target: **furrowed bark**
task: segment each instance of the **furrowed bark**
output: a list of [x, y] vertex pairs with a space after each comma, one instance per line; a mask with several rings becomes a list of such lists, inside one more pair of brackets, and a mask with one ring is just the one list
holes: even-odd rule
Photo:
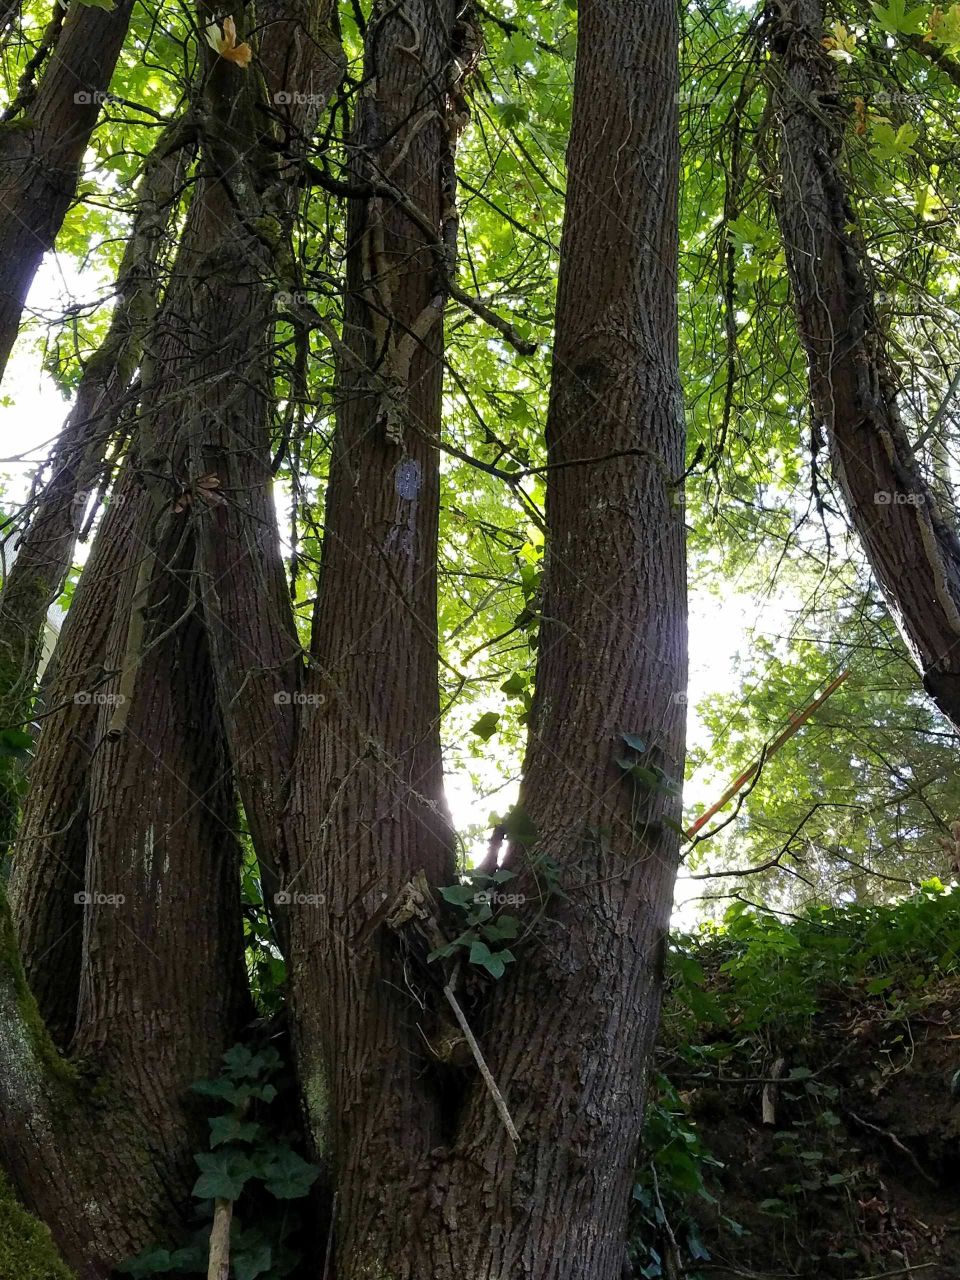
[[0, 890], [0, 1158], [27, 1207], [50, 1226], [54, 1241], [78, 1280], [107, 1280], [117, 1263], [167, 1235], [181, 1214], [180, 1189], [167, 1181], [168, 1171], [157, 1157], [155, 1124], [166, 1122], [166, 1115], [143, 1115], [118, 1101], [102, 1078], [98, 1083], [86, 1069], [81, 1073], [60, 1056], [46, 1032], [20, 966], [11, 918]]
[[[337, 1276], [399, 1279], [619, 1278], [648, 1052], [657, 1022], [661, 970], [678, 839], [662, 822], [674, 805], [663, 795], [642, 796], [615, 761], [630, 751], [621, 734], [643, 734], [663, 775], [681, 778], [685, 635], [683, 524], [670, 482], [683, 468], [675, 303], [678, 159], [676, 29], [673, 5], [608, 0], [582, 6], [552, 401], [548, 429], [550, 546], [533, 731], [522, 802], [539, 833], [535, 849], [512, 853], [535, 914], [530, 856], [557, 861], [568, 902], [551, 901], [532, 944], [473, 1018], [490, 1076], [441, 1074], [418, 1035], [430, 982], [402, 963], [380, 920], [414, 870], [435, 887], [451, 882], [434, 743], [436, 668], [433, 592], [435, 462], [410, 427], [408, 400], [389, 394], [391, 325], [412, 291], [410, 264], [419, 261], [409, 225], [391, 223], [374, 201], [352, 225], [371, 237], [353, 271], [345, 335], [362, 335], [361, 360], [343, 363], [346, 376], [380, 356], [380, 380], [355, 376], [342, 409], [331, 479], [313, 658], [323, 669], [324, 714], [305, 721], [291, 813], [304, 904], [291, 911], [301, 1077], [319, 1127], [329, 1105], [338, 1197]], [[395, 117], [389, 77], [412, 74], [404, 54], [372, 20], [376, 101], [363, 109], [388, 130]], [[437, 159], [424, 153], [430, 129], [400, 97], [421, 148], [397, 185], [425, 209]], [[438, 402], [424, 398], [435, 331], [428, 329], [417, 357], [424, 371], [401, 390], [416, 395], [425, 436]], [[427, 26], [408, 4], [398, 39], [429, 72]], [[592, 477], [561, 465], [574, 458], [623, 451]], [[418, 304], [404, 323], [413, 330], [430, 303], [431, 276], [421, 269]], [[503, 1094], [521, 1139], [516, 1150], [492, 1086]], [[394, 440], [400, 455], [392, 476], [382, 454]], [[317, 1069], [327, 1078], [325, 1099], [310, 1093]], [[402, 277], [390, 254], [404, 247]]]
[[134, 0], [121, 0], [109, 11], [74, 0], [35, 95], [28, 105], [28, 117], [0, 131], [0, 309], [0, 379], [16, 338], [24, 303], [44, 253], [51, 249], [76, 190], [82, 158], [95, 125], [129, 25]]
[[[235, 775], [260, 866], [264, 900], [282, 950], [287, 951], [286, 914], [278, 898], [285, 876], [280, 830], [282, 810], [288, 794], [300, 699], [302, 661], [282, 562], [271, 466], [273, 324], [277, 292], [289, 287], [291, 226], [297, 205], [299, 163], [320, 116], [343, 76], [345, 61], [333, 28], [335, 9], [330, 1], [287, 3], [278, 0], [259, 11], [263, 32], [260, 51], [266, 101], [259, 100], [260, 82], [221, 60], [210, 79], [207, 151], [198, 202], [189, 230], [202, 278], [203, 304], [193, 316], [192, 334], [203, 351], [189, 368], [192, 382], [185, 387], [191, 474], [217, 477], [217, 501], [194, 501], [203, 610]], [[205, 266], [203, 257], [227, 240], [235, 245], [241, 265]], [[262, 144], [269, 117], [277, 142], [285, 134], [290, 140], [282, 159]], [[164, 384], [177, 386], [173, 369]]]
[[842, 149], [848, 113], [840, 101], [836, 66], [823, 47], [824, 15], [821, 0], [789, 0], [772, 20], [766, 33], [772, 60], [772, 99], [780, 127], [780, 162], [775, 205], [788, 263], [799, 330], [808, 360], [811, 405], [828, 438], [833, 473], [873, 571], [897, 624], [921, 667], [924, 685], [946, 716], [960, 729], [960, 543], [924, 476], [902, 422], [897, 402], [898, 382], [876, 314], [866, 256], [842, 166]]
[[10, 903], [17, 930], [23, 966], [47, 1028], [61, 1050], [70, 1043], [75, 1026], [81, 962], [83, 905], [73, 899], [84, 890], [87, 841], [87, 807], [91, 761], [96, 742], [96, 716], [92, 710], [106, 691], [107, 642], [119, 602], [121, 584], [134, 541], [135, 511], [129, 469], [125, 469], [99, 530], [56, 647], [53, 676], [45, 691], [46, 708], [12, 864]]
[[[204, 630], [198, 616], [182, 527], [168, 522], [156, 559], [163, 569], [148, 584], [141, 644], [131, 652], [129, 621], [156, 525], [153, 503], [128, 463], [99, 532], [68, 618], [50, 697], [53, 714], [41, 739], [14, 867], [14, 896], [32, 980], [52, 1012], [61, 1044], [73, 1030], [69, 1056], [83, 1061], [83, 1079], [93, 1091], [72, 1097], [42, 1143], [14, 1109], [2, 1128], [14, 1146], [0, 1146], [0, 1154], [28, 1205], [48, 1222], [65, 1257], [83, 1277], [106, 1276], [115, 1263], [158, 1241], [177, 1239], [195, 1173], [191, 1154], [203, 1144], [202, 1108], [186, 1094], [191, 1082], [210, 1075], [247, 1014], [242, 958], [235, 804], [216, 705]], [[78, 1190], [53, 1201], [61, 1166], [75, 1178]], [[30, 1024], [51, 1045], [36, 1010]]]
[[[165, 130], [147, 161], [138, 191], [136, 211], [117, 279], [115, 309], [104, 341], [86, 365], [74, 403], [50, 459], [50, 476], [36, 501], [28, 527], [16, 547], [16, 559], [7, 572], [0, 589], [0, 727], [23, 728], [31, 716], [48, 609], [63, 589], [89, 498], [102, 475], [105, 457], [114, 436], [117, 416], [139, 363], [145, 333], [156, 309], [156, 267], [170, 213], [178, 195], [184, 167], [183, 151], [192, 130], [182, 121]], [[22, 770], [19, 760], [7, 758], [0, 762], [0, 856], [9, 849], [16, 828]]]
[[365, 74], [368, 90], [358, 98], [352, 143], [352, 180], [359, 184], [389, 182], [424, 216], [421, 227], [389, 197], [353, 201], [349, 210], [347, 287], [340, 374], [344, 387], [331, 464], [318, 601], [288, 828], [292, 867], [290, 911], [299, 1068], [314, 1134], [320, 1141], [329, 1123], [338, 1190], [337, 1271], [338, 1278], [405, 1274], [409, 1252], [397, 1240], [409, 1234], [419, 1172], [441, 1135], [440, 1101], [425, 1078], [422, 1043], [411, 1015], [402, 967], [378, 919], [406, 881], [421, 867], [434, 885], [453, 882], [452, 838], [442, 798], [437, 666], [436, 557], [439, 490], [437, 440], [441, 424], [443, 274], [435, 251], [446, 219], [449, 148], [447, 79], [457, 5], [414, 0], [403, 5], [377, 4], [367, 26]]
[[[676, 103], [678, 32], [670, 1], [590, 0], [580, 6], [573, 118], [548, 421], [547, 557], [534, 706], [520, 802], [533, 836], [507, 855], [534, 909], [538, 858], [555, 862], [565, 899], [548, 898], [537, 938], [497, 984], [481, 1026], [486, 1057], [520, 1135], [516, 1150], [487, 1092], [477, 1086], [460, 1125], [464, 1183], [452, 1183], [443, 1201], [445, 1223], [464, 1222], [471, 1211], [498, 1225], [491, 1239], [463, 1230], [452, 1241], [463, 1275], [619, 1280], [649, 1056], [658, 1022], [663, 963], [678, 851], [676, 798], [636, 780], [620, 762], [660, 771], [678, 787], [683, 777], [686, 628], [684, 526], [673, 482], [684, 466], [684, 431], [677, 351], [676, 275], [679, 145]], [[624, 451], [634, 453], [590, 468], [562, 466], [571, 459]]]

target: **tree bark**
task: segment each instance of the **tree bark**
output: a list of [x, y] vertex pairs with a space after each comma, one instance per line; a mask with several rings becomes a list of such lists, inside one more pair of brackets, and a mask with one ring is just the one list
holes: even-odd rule
[[947, 717], [960, 729], [960, 543], [922, 472], [898, 411], [898, 376], [887, 354], [885, 337], [875, 311], [869, 267], [842, 167], [842, 149], [848, 113], [840, 100], [836, 64], [823, 48], [824, 15], [821, 0], [790, 0], [778, 8], [766, 33], [774, 71], [771, 94], [780, 129], [780, 158], [775, 205], [786, 253], [800, 335], [807, 355], [813, 413], [827, 434], [833, 473], [873, 571], [898, 626], [921, 667], [924, 686]]
[[[548, 445], [549, 554], [533, 726], [522, 803], [538, 832], [535, 846], [509, 855], [535, 915], [537, 869], [547, 855], [558, 865], [567, 902], [552, 900], [531, 944], [471, 1016], [490, 1070], [520, 1132], [516, 1150], [484, 1078], [432, 1064], [423, 1037], [442, 995], [402, 957], [381, 921], [407, 880], [420, 870], [433, 889], [453, 882], [436, 750], [435, 461], [424, 440], [435, 433], [440, 332], [419, 325], [436, 287], [429, 260], [404, 219], [375, 200], [354, 212], [352, 284], [345, 334], [363, 336], [339, 424], [331, 477], [314, 650], [323, 711], [305, 722], [290, 817], [304, 903], [291, 913], [301, 1081], [318, 1131], [329, 1117], [338, 1193], [337, 1280], [376, 1276], [620, 1280], [624, 1258], [626, 1213], [640, 1123], [647, 1055], [657, 1023], [661, 969], [677, 852], [677, 835], [664, 822], [677, 804], [663, 793], [644, 797], [615, 761], [630, 752], [621, 735], [643, 734], [650, 759], [676, 782], [682, 776], [685, 643], [683, 522], [671, 482], [682, 473], [684, 441], [677, 368], [677, 32], [673, 5], [598, 0], [582, 5]], [[412, 105], [442, 73], [444, 33], [408, 4], [403, 22], [381, 16], [368, 33], [368, 75], [376, 71], [377, 97], [360, 126], [364, 149], [433, 222], [443, 218], [442, 149]], [[367, 372], [377, 355], [389, 378], [390, 333], [401, 324], [421, 334], [412, 376], [389, 393]], [[572, 458], [624, 453], [585, 475]], [[378, 123], [398, 158], [376, 144]], [[414, 42], [419, 66], [403, 55]]]
[[[383, 908], [421, 867], [433, 884], [453, 883], [452, 837], [442, 795], [439, 715], [436, 580], [442, 368], [441, 318], [446, 286], [437, 250], [448, 217], [449, 151], [447, 79], [457, 4], [414, 2], [376, 5], [366, 30], [365, 75], [370, 90], [358, 99], [351, 146], [353, 183], [394, 188], [399, 195], [352, 200], [348, 217], [347, 293], [339, 374], [343, 386], [328, 486], [320, 583], [288, 826], [294, 1002], [301, 1076], [315, 1139], [332, 1155], [338, 1184], [337, 1273], [341, 1280], [374, 1274], [407, 1275], [410, 1253], [395, 1249], [396, 1233], [411, 1217], [412, 1172], [441, 1140], [440, 1102], [424, 1076], [423, 1045], [405, 999], [403, 973], [383, 928], [369, 932]], [[414, 221], [400, 205], [405, 201], [423, 216]]]
[[[318, 121], [344, 74], [345, 60], [334, 27], [336, 13], [331, 0], [298, 3], [271, 3], [261, 10], [261, 56], [267, 97], [283, 127], [272, 131], [287, 138], [282, 160], [263, 145], [263, 121], [256, 83], [222, 61], [210, 79], [209, 145], [193, 222], [185, 239], [185, 269], [199, 275], [199, 300], [189, 329], [196, 348], [180, 359], [179, 368], [189, 373], [173, 411], [184, 414], [190, 474], [216, 476], [218, 502], [194, 501], [201, 597], [234, 772], [260, 867], [265, 903], [282, 950], [287, 951], [286, 913], [278, 895], [285, 878], [280, 816], [289, 793], [303, 666], [281, 557], [271, 468], [273, 324], [279, 295], [294, 288], [290, 239], [303, 154]], [[171, 365], [161, 378], [176, 402], [178, 369]], [[212, 260], [224, 242], [234, 245], [235, 262]]]
[[[460, 1125], [465, 1185], [447, 1191], [442, 1218], [448, 1225], [480, 1210], [497, 1228], [491, 1240], [462, 1230], [455, 1237], [462, 1275], [619, 1279], [625, 1254], [626, 1211], [634, 1173], [648, 1061], [659, 1017], [660, 988], [678, 850], [678, 800], [665, 789], [648, 789], [617, 761], [657, 770], [678, 789], [683, 776], [686, 669], [686, 606], [683, 514], [675, 484], [684, 466], [684, 424], [679, 383], [675, 284], [678, 247], [677, 33], [675, 6], [664, 0], [637, 7], [626, 0], [595, 0], [581, 5], [550, 405], [548, 419], [547, 551], [534, 706], [520, 802], [531, 837], [512, 846], [506, 862], [535, 906], [545, 873], [531, 874], [543, 857], [555, 862], [565, 899], [547, 898], [537, 940], [498, 983], [481, 1024], [487, 1060], [520, 1134], [516, 1151], [486, 1091], [475, 1088]], [[574, 458], [629, 453], [587, 468], [566, 465]]]
[[[0, 727], [24, 728], [31, 717], [48, 609], [63, 588], [87, 505], [102, 474], [105, 457], [115, 434], [117, 415], [140, 361], [146, 328], [152, 321], [157, 303], [156, 269], [164, 235], [183, 175], [183, 150], [192, 132], [182, 121], [164, 131], [146, 164], [138, 193], [136, 211], [117, 280], [115, 309], [104, 341], [85, 367], [74, 403], [50, 459], [50, 476], [33, 506], [29, 524], [17, 543], [16, 556], [0, 587]], [[0, 857], [9, 849], [16, 829], [23, 770], [16, 757], [0, 761]]]
[[74, 0], [34, 98], [27, 104], [29, 116], [0, 131], [0, 306], [0, 379], [18, 332], [23, 306], [43, 255], [51, 249], [76, 191], [82, 157], [94, 128], [127, 31], [134, 0], [120, 0], [109, 10]]

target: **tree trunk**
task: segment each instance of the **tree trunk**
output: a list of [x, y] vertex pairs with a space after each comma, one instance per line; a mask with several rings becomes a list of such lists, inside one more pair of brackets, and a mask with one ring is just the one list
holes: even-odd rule
[[[0, 589], [0, 727], [24, 728], [31, 715], [48, 609], [64, 587], [88, 501], [102, 475], [105, 457], [115, 432], [117, 414], [139, 364], [146, 327], [151, 323], [156, 307], [156, 270], [163, 237], [183, 175], [183, 150], [192, 132], [188, 126], [180, 122], [164, 132], [146, 163], [138, 194], [137, 209], [118, 276], [116, 306], [104, 341], [85, 367], [74, 404], [59, 437], [50, 462], [50, 477], [33, 506], [29, 525], [17, 543], [15, 562], [9, 567]], [[23, 770], [15, 756], [0, 760], [0, 857], [9, 849], [16, 829]]]
[[[516, 1151], [488, 1095], [476, 1087], [460, 1125], [466, 1185], [446, 1192], [443, 1217], [448, 1225], [478, 1212], [498, 1226], [492, 1239], [461, 1231], [450, 1242], [460, 1258], [460, 1275], [619, 1279], [625, 1254], [626, 1213], [639, 1137], [648, 1060], [658, 1022], [661, 980], [677, 858], [678, 789], [683, 776], [686, 664], [684, 525], [675, 483], [684, 466], [684, 428], [677, 353], [676, 271], [679, 144], [676, 109], [678, 36], [674, 6], [665, 0], [638, 6], [624, 0], [581, 4], [550, 406], [548, 420], [547, 555], [534, 706], [520, 804], [530, 835], [511, 849], [506, 862], [536, 905], [547, 859], [556, 864], [565, 899], [548, 898], [536, 942], [497, 985], [481, 1025], [490, 1069], [506, 1099], [520, 1138]], [[649, 769], [664, 785], [651, 788], [619, 763]], [[571, 461], [605, 455], [609, 458], [584, 468]]]
[[[535, 710], [522, 804], [538, 831], [535, 847], [511, 853], [533, 916], [545, 856], [557, 863], [568, 902], [550, 901], [536, 937], [472, 1017], [492, 1072], [520, 1132], [517, 1149], [480, 1073], [445, 1070], [430, 1058], [423, 1036], [443, 1021], [444, 997], [405, 962], [381, 921], [400, 889], [420, 869], [434, 888], [453, 882], [436, 750], [435, 461], [424, 441], [436, 433], [438, 331], [418, 325], [437, 285], [407, 222], [374, 200], [354, 215], [352, 291], [345, 332], [364, 335], [358, 369], [379, 355], [389, 377], [391, 322], [424, 334], [411, 378], [390, 395], [362, 371], [347, 389], [332, 466], [315, 646], [324, 706], [304, 728], [292, 809], [303, 903], [291, 911], [301, 1077], [319, 1129], [329, 1108], [338, 1193], [337, 1280], [380, 1275], [396, 1280], [620, 1278], [624, 1259], [626, 1211], [640, 1123], [647, 1056], [657, 1022], [661, 971], [678, 839], [662, 820], [676, 805], [664, 793], [646, 796], [615, 762], [631, 751], [622, 734], [644, 735], [645, 755], [676, 782], [681, 776], [685, 639], [683, 523], [671, 483], [684, 467], [675, 306], [678, 160], [676, 26], [673, 5], [596, 1], [582, 6], [550, 420], [549, 554]], [[367, 116], [366, 151], [437, 225], [442, 150], [410, 104], [425, 103], [416, 65], [396, 46], [416, 41], [420, 75], [441, 76], [444, 35], [408, 6], [403, 24], [371, 21], [368, 70], [377, 69], [377, 117]], [[389, 127], [398, 116], [416, 130], [415, 145]], [[376, 146], [378, 121], [401, 161]], [[586, 471], [570, 462], [598, 455], [610, 457]]]
[[840, 102], [836, 64], [823, 48], [824, 15], [821, 0], [787, 0], [771, 20], [767, 36], [775, 73], [771, 91], [781, 133], [776, 210], [783, 238], [799, 328], [809, 364], [811, 400], [815, 416], [826, 430], [833, 472], [872, 569], [902, 634], [919, 661], [925, 687], [945, 714], [960, 729], [960, 543], [922, 472], [897, 408], [897, 375], [887, 355], [884, 335], [878, 323], [864, 248], [842, 170], [841, 154], [848, 113]]
[[28, 104], [28, 118], [0, 131], [0, 276], [0, 379], [17, 335], [23, 306], [43, 255], [51, 249], [76, 190], [82, 158], [94, 128], [127, 31], [134, 0], [120, 0], [108, 10], [74, 0], [34, 98]]
[[[436, 249], [450, 210], [444, 200], [449, 174], [447, 73], [450, 66], [456, 3], [419, 0], [403, 5], [377, 4], [366, 29], [365, 78], [376, 90], [358, 99], [352, 144], [354, 184], [389, 186], [402, 194], [352, 201], [349, 213], [347, 293], [339, 374], [343, 386], [328, 487], [320, 585], [288, 830], [293, 874], [289, 885], [295, 1015], [299, 1028], [300, 1072], [317, 1142], [330, 1130], [338, 1190], [338, 1278], [403, 1273], [410, 1255], [395, 1249], [396, 1232], [411, 1218], [411, 1172], [441, 1140], [440, 1105], [424, 1074], [423, 1045], [405, 998], [402, 971], [383, 928], [363, 937], [412, 874], [422, 867], [433, 884], [450, 884], [455, 876], [451, 834], [442, 795], [439, 713], [436, 583], [442, 367], [441, 317], [446, 287]], [[415, 221], [400, 207], [401, 199], [423, 215]]]
[[[269, 99], [288, 139], [281, 163], [263, 144], [255, 83], [224, 62], [213, 69], [208, 130], [212, 135], [195, 217], [184, 240], [186, 272], [196, 272], [199, 300], [190, 328], [193, 350], [159, 376], [173, 393], [174, 411], [185, 415], [184, 436], [189, 439], [189, 474], [216, 476], [218, 501], [194, 501], [201, 596], [234, 771], [261, 871], [265, 904], [282, 950], [287, 951], [287, 921], [279, 893], [284, 879], [281, 816], [289, 790], [303, 667], [278, 541], [271, 461], [273, 324], [278, 296], [295, 287], [289, 242], [305, 145], [344, 74], [344, 56], [335, 32], [333, 1], [269, 4], [258, 12], [263, 26], [261, 59]], [[233, 244], [237, 260], [224, 262], [214, 258], [224, 242]], [[186, 375], [176, 407], [177, 378]]]

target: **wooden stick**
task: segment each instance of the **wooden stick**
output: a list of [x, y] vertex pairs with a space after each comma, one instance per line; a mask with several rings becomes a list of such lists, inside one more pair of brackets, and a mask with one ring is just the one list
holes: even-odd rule
[[445, 995], [453, 1010], [454, 1014], [468, 1044], [489, 1092], [493, 1099], [498, 1112], [515, 1147], [519, 1146], [519, 1136], [502, 1095], [485, 1061], [467, 1020], [455, 996], [451, 986], [447, 984], [443, 989]]
[[210, 1235], [207, 1280], [228, 1280], [230, 1268], [230, 1233], [233, 1210], [233, 1200], [218, 1198], [215, 1201], [213, 1222]]

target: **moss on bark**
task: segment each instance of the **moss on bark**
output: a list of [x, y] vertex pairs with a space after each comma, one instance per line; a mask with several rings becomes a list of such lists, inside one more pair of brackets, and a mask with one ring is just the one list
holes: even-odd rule
[[4, 1175], [0, 1172], [0, 1277], [15, 1277], [19, 1280], [74, 1280], [74, 1276], [61, 1259], [53, 1243], [49, 1230], [23, 1208], [15, 1196]]

